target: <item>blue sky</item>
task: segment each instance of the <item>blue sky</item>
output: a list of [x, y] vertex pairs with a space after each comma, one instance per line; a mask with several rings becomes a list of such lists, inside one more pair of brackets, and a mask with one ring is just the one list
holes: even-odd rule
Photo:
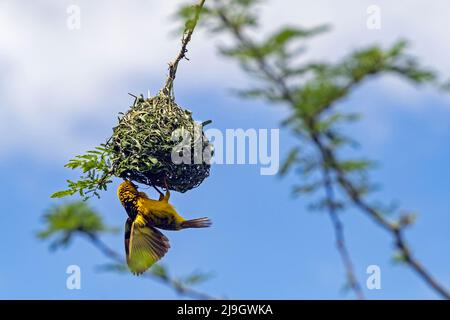
[[[150, 5], [140, 1], [132, 1], [126, 12], [122, 4], [77, 2], [82, 9], [83, 25], [79, 32], [68, 32], [64, 25], [66, 3], [43, 2], [42, 8], [8, 1], [1, 3], [0, 21], [0, 87], [1, 129], [0, 172], [3, 181], [0, 222], [4, 227], [0, 237], [3, 261], [0, 267], [0, 298], [67, 299], [144, 299], [179, 298], [171, 290], [158, 283], [128, 275], [99, 272], [96, 267], [109, 261], [83, 239], [77, 239], [68, 249], [50, 252], [47, 244], [36, 239], [35, 234], [42, 226], [42, 214], [50, 205], [61, 202], [49, 199], [51, 193], [62, 188], [65, 180], [77, 175], [62, 167], [68, 158], [103, 141], [110, 133], [119, 111], [124, 111], [131, 102], [127, 92], [142, 93], [157, 91], [164, 79], [166, 63], [175, 53], [179, 41], [167, 35], [173, 26], [168, 18], [178, 1]], [[307, 211], [308, 199], [294, 199], [289, 192], [297, 177], [260, 176], [258, 165], [217, 165], [212, 168], [211, 175], [200, 187], [185, 194], [173, 194], [173, 202], [179, 212], [187, 217], [209, 216], [215, 223], [211, 229], [167, 232], [172, 248], [163, 261], [173, 275], [185, 275], [196, 269], [214, 273], [213, 277], [198, 288], [214, 295], [240, 299], [274, 298], [279, 299], [351, 298], [352, 294], [343, 292], [344, 272], [335, 247], [331, 226], [326, 214]], [[418, 222], [407, 234], [415, 253], [443, 283], [450, 287], [449, 216], [450, 173], [447, 167], [450, 154], [450, 99], [428, 88], [417, 89], [390, 77], [374, 80], [355, 91], [341, 107], [361, 111], [365, 118], [349, 131], [363, 146], [357, 152], [381, 162], [371, 177], [383, 187], [376, 197], [384, 201], [399, 200], [400, 208], [418, 213]], [[257, 102], [239, 100], [230, 93], [230, 87], [244, 85], [249, 82], [232, 64], [216, 56], [213, 43], [206, 43], [204, 33], [193, 39], [189, 56], [191, 60], [181, 64], [175, 88], [178, 102], [192, 110], [197, 119], [212, 119], [214, 128], [278, 128], [287, 110]], [[425, 27], [430, 31], [442, 30], [444, 14], [435, 16], [432, 24], [421, 16], [421, 4], [416, 0], [406, 14], [396, 5], [380, 1], [387, 25], [375, 34], [363, 29], [361, 23], [365, 18], [364, 4], [348, 1], [348, 6], [337, 6], [331, 1], [320, 1], [324, 9], [303, 7], [302, 12], [286, 12], [286, 22], [306, 21], [306, 25], [318, 22], [331, 22], [336, 28], [311, 50], [319, 53], [338, 46], [336, 55], [371, 42], [388, 44], [401, 36], [411, 39], [412, 50], [445, 76], [449, 66], [444, 54], [447, 45], [437, 36], [426, 36]], [[392, 263], [392, 241], [357, 211], [349, 210], [342, 217], [359, 280], [365, 284], [367, 265], [380, 265], [382, 274], [382, 290], [364, 290], [368, 298], [379, 299], [404, 298], [437, 298], [408, 268]], [[109, 191], [91, 203], [110, 225], [122, 227], [126, 216], [115, 194], [118, 178]], [[82, 290], [66, 290], [66, 267], [72, 264], [80, 265], [82, 274]], [[280, 151], [282, 156], [295, 142], [288, 130], [280, 130]], [[279, 6], [271, 1], [263, 12], [265, 25], [271, 24]], [[123, 251], [122, 235], [105, 236], [104, 241], [119, 252]], [[136, 43], [148, 36], [153, 42], [136, 51]], [[149, 21], [149, 26], [135, 19], [136, 15]], [[26, 20], [14, 19], [20, 9]], [[437, 5], [429, 10], [445, 11]], [[301, 7], [300, 1], [290, 4]], [[124, 20], [117, 26], [119, 16]], [[282, 18], [272, 24], [283, 23]]]

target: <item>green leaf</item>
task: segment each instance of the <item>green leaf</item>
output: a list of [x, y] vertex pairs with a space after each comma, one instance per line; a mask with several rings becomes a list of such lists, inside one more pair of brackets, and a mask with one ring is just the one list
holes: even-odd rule
[[313, 182], [315, 183], [311, 183], [300, 185], [294, 186], [293, 189], [293, 193], [294, 195], [305, 194], [311, 193], [317, 190], [323, 183], [321, 182]]
[[204, 282], [208, 280], [212, 277], [212, 274], [210, 273], [206, 273], [198, 271], [194, 271], [189, 275], [183, 278], [182, 280], [183, 284], [188, 286], [193, 285], [195, 285]]
[[293, 148], [288, 154], [279, 171], [279, 175], [282, 176], [286, 175], [289, 170], [290, 170], [294, 163], [298, 161], [298, 155], [300, 151], [299, 148]]
[[260, 51], [265, 55], [280, 52], [286, 50], [289, 43], [296, 39], [310, 37], [322, 33], [329, 30], [329, 27], [325, 25], [322, 25], [317, 27], [309, 29], [305, 29], [297, 27], [288, 26], [280, 29], [270, 36], [268, 38], [260, 47]]
[[150, 270], [151, 273], [156, 276], [163, 279], [167, 279], [168, 278], [168, 274], [166, 269], [163, 265], [159, 264], [155, 264]]
[[51, 195], [51, 198], [61, 198], [72, 195], [77, 191], [70, 189], [69, 190], [65, 190], [56, 192]]
[[340, 161], [338, 165], [340, 169], [346, 172], [359, 171], [363, 171], [368, 169], [373, 166], [373, 162], [369, 160], [343, 160], [345, 161]]
[[98, 270], [102, 272], [109, 272], [126, 273], [128, 272], [128, 268], [125, 264], [115, 263], [106, 263], [108, 264], [104, 264], [97, 267]]
[[60, 198], [77, 193], [86, 200], [92, 196], [101, 197], [97, 190], [107, 190], [107, 185], [111, 182], [111, 178], [113, 174], [111, 163], [109, 159], [110, 152], [104, 145], [100, 145], [93, 150], [88, 150], [85, 154], [76, 156], [64, 166], [71, 169], [81, 169], [83, 174], [78, 181], [72, 181], [68, 180], [67, 182], [69, 189], [53, 193], [51, 197], [54, 198]]
[[392, 258], [394, 263], [401, 264], [406, 262], [407, 258], [405, 255], [403, 251], [399, 251], [399, 250], [395, 252]]
[[69, 244], [74, 234], [81, 233], [89, 234], [89, 235], [101, 232], [111, 232], [115, 230], [104, 224], [101, 216], [84, 202], [80, 201], [76, 201], [54, 206], [47, 210], [43, 218], [44, 218], [45, 228], [37, 233], [37, 236], [42, 239], [46, 239], [52, 237], [56, 238], [51, 245], [52, 248], [56, 248], [60, 246], [65, 246]]

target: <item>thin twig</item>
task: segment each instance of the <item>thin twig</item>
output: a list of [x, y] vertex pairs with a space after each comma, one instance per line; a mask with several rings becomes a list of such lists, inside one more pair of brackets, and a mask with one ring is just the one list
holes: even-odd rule
[[336, 209], [335, 202], [335, 198], [333, 186], [329, 170], [325, 163], [323, 165], [323, 174], [324, 184], [328, 206], [328, 213], [334, 230], [336, 242], [336, 247], [340, 256], [346, 272], [346, 275], [349, 288], [353, 291], [358, 299], [363, 300], [365, 297], [361, 286], [355, 274], [353, 263], [348, 249], [346, 243], [344, 233], [344, 228], [339, 216], [339, 214]]
[[389, 233], [393, 239], [396, 247], [402, 255], [405, 263], [426, 283], [438, 293], [442, 297], [450, 300], [450, 292], [432, 276], [430, 272], [424, 267], [418, 259], [413, 256], [406, 240], [403, 234], [403, 230], [402, 226], [394, 223], [389, 220], [369, 204], [364, 201], [357, 189], [347, 177], [339, 166], [333, 151], [323, 145], [317, 134], [313, 134], [313, 141], [326, 161], [332, 168], [336, 174], [338, 183], [345, 192], [354, 205], [368, 216], [383, 229]]
[[173, 96], [173, 83], [175, 79], [178, 65], [181, 60], [186, 57], [187, 50], [187, 46], [191, 39], [194, 30], [198, 22], [204, 4], [206, 0], [200, 0], [195, 6], [195, 14], [193, 20], [187, 22], [188, 24], [183, 32], [183, 36], [181, 41], [182, 45], [180, 50], [174, 61], [169, 63], [169, 70], [167, 79], [164, 88], [161, 90], [168, 96]]
[[[192, 288], [185, 285], [179, 281], [168, 276], [158, 276], [150, 272], [145, 272], [140, 276], [150, 279], [155, 280], [169, 287], [174, 290], [177, 294], [188, 297], [194, 299], [211, 300], [218, 299], [208, 294]], [[121, 265], [125, 263], [121, 255], [112, 249], [105, 243], [95, 234], [89, 233], [83, 233], [91, 244], [100, 251], [103, 255]]]

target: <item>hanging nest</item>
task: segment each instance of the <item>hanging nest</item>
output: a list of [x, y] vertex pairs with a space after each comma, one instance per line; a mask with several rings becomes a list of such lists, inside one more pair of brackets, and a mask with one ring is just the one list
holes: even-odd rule
[[[198, 156], [198, 149], [193, 147], [201, 141], [201, 152], [206, 149], [212, 152], [212, 146], [204, 134], [202, 127], [193, 120], [191, 112], [178, 106], [172, 98], [161, 93], [156, 96], [148, 99], [137, 97], [133, 105], [119, 120], [119, 124], [113, 130], [113, 135], [107, 144], [115, 175], [124, 178], [151, 186], [165, 187], [166, 179], [169, 189], [180, 192], [185, 192], [200, 185], [205, 178], [209, 176], [210, 168], [209, 161], [194, 162], [194, 156]], [[176, 146], [180, 144], [181, 138], [173, 142], [172, 133], [179, 128], [184, 133], [189, 133], [192, 138], [190, 148], [190, 163], [175, 164], [172, 160], [172, 152]], [[179, 156], [182, 156], [182, 151], [178, 150]]]

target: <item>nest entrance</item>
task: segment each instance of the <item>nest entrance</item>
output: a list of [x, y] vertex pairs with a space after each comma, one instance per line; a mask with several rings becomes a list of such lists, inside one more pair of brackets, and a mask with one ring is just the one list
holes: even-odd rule
[[207, 148], [212, 151], [212, 147], [200, 126], [200, 135], [195, 133], [199, 126], [194, 120], [191, 112], [178, 106], [171, 97], [160, 93], [159, 95], [146, 99], [138, 97], [133, 105], [119, 120], [119, 124], [113, 128], [113, 134], [107, 145], [110, 152], [115, 175], [151, 186], [165, 187], [165, 178], [170, 189], [179, 192], [185, 192], [200, 185], [210, 172], [210, 164], [203, 161], [197, 165], [194, 161], [194, 145], [200, 141], [191, 140], [191, 163], [176, 164], [172, 159], [172, 152], [179, 141], [173, 141], [172, 134], [178, 129], [186, 130], [192, 138], [197, 137], [201, 140], [202, 152]]

